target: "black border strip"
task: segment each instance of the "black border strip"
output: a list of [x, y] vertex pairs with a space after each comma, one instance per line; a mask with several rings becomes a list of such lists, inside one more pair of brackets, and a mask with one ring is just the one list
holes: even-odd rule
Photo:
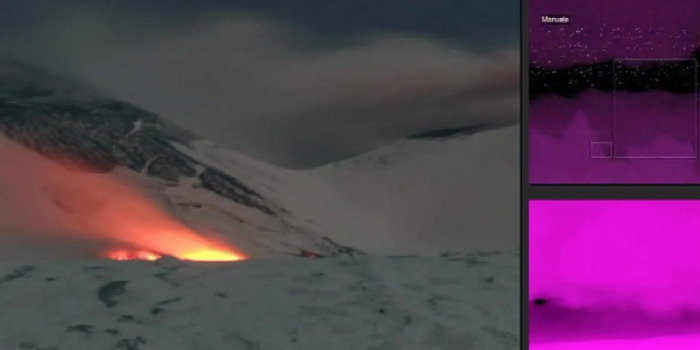
[[529, 55], [528, 26], [529, 0], [522, 0], [520, 3], [520, 73], [521, 77], [520, 84], [520, 201], [520, 313], [520, 348], [526, 350], [529, 348], [528, 344], [529, 340], [528, 323], [528, 248], [528, 211], [527, 198], [529, 198], [529, 179], [527, 156], [528, 146], [528, 118], [529, 96]]

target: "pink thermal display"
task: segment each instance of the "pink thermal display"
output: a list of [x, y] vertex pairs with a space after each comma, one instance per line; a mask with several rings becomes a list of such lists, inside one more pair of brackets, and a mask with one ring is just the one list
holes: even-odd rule
[[539, 200], [530, 202], [529, 255], [530, 340], [532, 349], [546, 350], [611, 349], [658, 349], [657, 345], [665, 349], [677, 349], [700, 348], [700, 256], [700, 201], [686, 200]]

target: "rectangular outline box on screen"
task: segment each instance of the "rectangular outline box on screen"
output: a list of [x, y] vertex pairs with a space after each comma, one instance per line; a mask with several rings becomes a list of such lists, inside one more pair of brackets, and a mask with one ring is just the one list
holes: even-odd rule
[[[593, 159], [612, 159], [613, 157], [614, 151], [612, 147], [612, 142], [608, 141], [591, 141], [590, 144], [590, 158]], [[594, 155], [596, 154], [593, 149], [594, 145], [599, 146], [606, 145], [610, 148], [610, 152], [608, 156], [598, 156]]]
[[[698, 71], [698, 60], [691, 58], [616, 58], [613, 62], [613, 87], [612, 91], [613, 95], [612, 131], [612, 145], [612, 159], [698, 159], [698, 149], [699, 145], [698, 138], [698, 83], [697, 79]], [[694, 63], [694, 73], [693, 78], [694, 88], [693, 97], [694, 105], [693, 104], [694, 112], [694, 148], [693, 146], [694, 156], [620, 156], [616, 154], [616, 150], [620, 148], [615, 146], [615, 131], [617, 110], [616, 79], [617, 74], [615, 68], [620, 61], [688, 61]]]

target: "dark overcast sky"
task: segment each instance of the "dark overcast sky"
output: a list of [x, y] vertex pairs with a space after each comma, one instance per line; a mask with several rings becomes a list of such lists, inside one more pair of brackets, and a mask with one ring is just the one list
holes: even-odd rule
[[96, 0], [90, 1], [0, 0], [0, 54], [14, 57], [77, 80], [152, 111], [223, 145], [278, 165], [299, 168], [315, 166], [358, 154], [425, 130], [498, 122], [517, 122], [518, 48], [519, 0], [470, 1], [466, 0], [340, 0], [270, 0], [208, 1], [186, 0]]
[[[395, 31], [427, 35], [452, 40], [457, 44], [493, 46], [507, 42], [514, 43], [517, 39], [519, 11], [519, 0], [441, 0], [437, 1], [413, 0], [265, 0], [116, 0], [71, 1], [61, 0], [62, 3], [91, 4], [107, 9], [153, 14], [160, 16], [186, 16], [206, 12], [246, 11], [264, 14], [302, 26], [324, 37], [348, 37], [366, 32]], [[54, 0], [3, 0], [0, 4], [3, 19], [1, 25], [5, 30], [22, 21], [31, 21], [32, 17], [46, 9]]]

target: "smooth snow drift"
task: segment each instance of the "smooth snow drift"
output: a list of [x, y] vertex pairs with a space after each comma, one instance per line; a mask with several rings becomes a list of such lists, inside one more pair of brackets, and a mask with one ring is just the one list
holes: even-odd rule
[[267, 349], [333, 350], [386, 349], [419, 350], [453, 350], [516, 349], [518, 345], [518, 256], [513, 254], [419, 258], [364, 258], [256, 260], [218, 264], [196, 264], [165, 260], [157, 262], [84, 262], [32, 265], [0, 264], [1, 349], [124, 350]]

